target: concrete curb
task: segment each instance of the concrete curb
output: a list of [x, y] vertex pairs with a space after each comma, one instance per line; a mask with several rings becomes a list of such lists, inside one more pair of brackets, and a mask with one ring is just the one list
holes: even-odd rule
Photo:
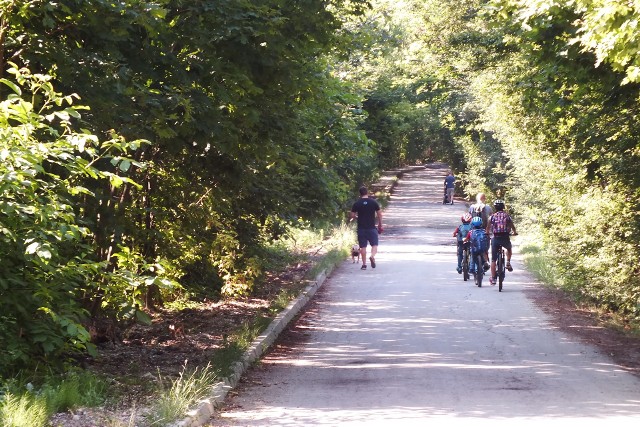
[[254, 362], [260, 358], [275, 341], [279, 335], [311, 299], [338, 264], [333, 264], [318, 274], [314, 280], [303, 290], [299, 296], [290, 302], [288, 306], [277, 315], [261, 335], [256, 338], [245, 352], [240, 361], [236, 362], [233, 367], [233, 374], [214, 386], [211, 391], [211, 397], [201, 400], [196, 408], [188, 412], [186, 418], [171, 425], [177, 427], [198, 427], [203, 425], [213, 416], [215, 409], [223, 403], [227, 393], [235, 387], [244, 373]]
[[[286, 308], [277, 315], [261, 335], [256, 338], [242, 356], [240, 361], [236, 362], [233, 367], [233, 374], [214, 386], [212, 388], [210, 397], [200, 401], [196, 408], [187, 412], [186, 417], [182, 420], [171, 425], [175, 427], [199, 427], [205, 424], [215, 413], [215, 409], [223, 403], [228, 392], [236, 387], [241, 377], [252, 364], [262, 356], [275, 341], [279, 335], [311, 299], [341, 261], [320, 272], [316, 277]], [[379, 191], [384, 191], [389, 195], [397, 184], [398, 180], [407, 172], [425, 169], [425, 165], [417, 165], [395, 170], [385, 171], [377, 184], [370, 187]]]

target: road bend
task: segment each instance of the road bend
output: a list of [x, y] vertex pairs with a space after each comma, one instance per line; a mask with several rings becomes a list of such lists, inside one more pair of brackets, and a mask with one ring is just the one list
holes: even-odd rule
[[336, 269], [304, 313], [263, 361], [248, 372], [237, 390], [230, 395], [221, 411], [209, 421], [211, 426], [247, 426], [368, 425], [561, 426], [573, 421], [583, 426], [640, 426], [640, 379], [622, 370], [608, 356], [553, 327], [551, 320], [527, 298], [525, 289], [537, 286], [514, 254], [514, 273], [508, 273], [503, 293], [487, 282], [480, 289], [457, 274], [453, 232], [465, 208], [464, 204], [442, 205], [442, 183], [447, 171], [437, 165], [403, 176], [384, 214], [385, 232], [381, 237], [376, 268], [363, 271], [349, 259]]

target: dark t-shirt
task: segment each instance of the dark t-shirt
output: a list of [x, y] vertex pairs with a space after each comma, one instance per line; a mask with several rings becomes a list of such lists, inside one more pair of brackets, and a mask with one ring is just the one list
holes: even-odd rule
[[444, 182], [446, 188], [455, 188], [455, 177], [452, 175], [450, 175], [446, 177]]
[[379, 204], [374, 200], [370, 198], [361, 198], [353, 204], [351, 211], [357, 213], [358, 215], [357, 219], [358, 229], [370, 229], [375, 228], [375, 215], [376, 211], [380, 210]]

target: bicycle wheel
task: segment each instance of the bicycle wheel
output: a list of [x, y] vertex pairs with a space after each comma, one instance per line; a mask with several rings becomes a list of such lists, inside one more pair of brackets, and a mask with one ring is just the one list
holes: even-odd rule
[[475, 278], [476, 276], [476, 284], [478, 287], [482, 287], [482, 283], [484, 274], [483, 265], [483, 260], [482, 255], [478, 255], [476, 258], [476, 273]]
[[464, 281], [468, 281], [470, 277], [469, 272], [469, 254], [468, 249], [464, 249], [463, 252], [463, 261], [462, 265], [463, 269], [463, 279]]
[[498, 282], [499, 286], [498, 287], [500, 292], [502, 291], [504, 278], [505, 278], [505, 262], [504, 251], [501, 247], [500, 249], [497, 268]]

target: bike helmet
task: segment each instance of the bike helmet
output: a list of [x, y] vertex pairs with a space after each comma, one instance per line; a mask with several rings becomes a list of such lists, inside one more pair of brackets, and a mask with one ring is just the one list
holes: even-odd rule
[[467, 212], [468, 213], [464, 213], [461, 217], [461, 221], [466, 224], [470, 222], [472, 219], [472, 218], [471, 214]]
[[499, 199], [496, 199], [493, 204], [497, 211], [498, 210], [504, 210], [505, 206], [505, 204], [503, 200]]
[[472, 226], [477, 228], [481, 228], [483, 222], [481, 217], [473, 217], [472, 221], [471, 222]]

